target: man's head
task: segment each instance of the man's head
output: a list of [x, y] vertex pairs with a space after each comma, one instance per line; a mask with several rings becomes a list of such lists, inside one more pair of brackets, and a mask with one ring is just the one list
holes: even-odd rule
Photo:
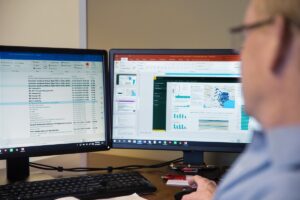
[[[255, 28], [245, 30], [245, 40], [243, 45], [242, 54], [243, 67], [242, 68], [242, 78], [246, 109], [249, 114], [254, 116], [261, 122], [264, 127], [269, 127], [275, 124], [280, 125], [280, 119], [275, 116], [284, 113], [276, 113], [290, 108], [286, 105], [294, 102], [300, 102], [300, 10], [300, 0], [252, 0], [247, 11], [244, 23], [250, 26], [261, 22], [265, 22], [264, 24]], [[299, 113], [299, 123], [300, 121], [300, 111]]]

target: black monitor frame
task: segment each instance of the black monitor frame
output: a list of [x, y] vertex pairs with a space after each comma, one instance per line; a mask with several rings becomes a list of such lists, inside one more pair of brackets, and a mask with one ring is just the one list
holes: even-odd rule
[[[234, 143], [212, 142], [192, 142], [190, 146], [185, 146], [169, 145], [165, 146], [163, 145], [143, 144], [139, 144], [117, 143], [113, 142], [113, 148], [128, 149], [134, 149], [157, 150], [168, 150], [183, 151], [184, 155], [184, 162], [190, 164], [199, 164], [203, 163], [203, 152], [242, 152], [246, 145], [245, 143]], [[109, 52], [109, 62], [111, 85], [111, 103], [112, 101], [111, 109], [111, 113], [113, 113], [114, 83], [114, 59], [115, 55], [178, 55], [239, 55], [234, 50], [230, 49], [111, 49]], [[112, 127], [112, 136], [113, 134], [113, 125]], [[110, 122], [113, 123], [113, 118]]]
[[[4, 52], [45, 53], [49, 54], [53, 53], [62, 54], [95, 55], [103, 56], [103, 84], [104, 92], [103, 90], [104, 100], [105, 140], [103, 144], [99, 145], [87, 145], [77, 146], [80, 144], [65, 144], [51, 145], [39, 146], [25, 147], [27, 152], [16, 152], [12, 153], [0, 154], [0, 159], [7, 159], [7, 176], [8, 180], [12, 181], [16, 181], [26, 179], [29, 175], [29, 157], [66, 154], [76, 153], [80, 153], [98, 151], [109, 150], [111, 147], [111, 135], [110, 120], [109, 99], [110, 90], [109, 87], [109, 78], [107, 59], [107, 54], [106, 50], [75, 49], [67, 48], [56, 48], [34, 47], [12, 46], [0, 46], [0, 52]], [[16, 148], [22, 148], [20, 147], [13, 147]], [[6, 149], [9, 150], [10, 148]]]

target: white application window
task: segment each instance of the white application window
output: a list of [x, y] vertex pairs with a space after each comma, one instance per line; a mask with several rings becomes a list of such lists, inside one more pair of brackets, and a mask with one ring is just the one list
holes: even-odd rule
[[104, 141], [105, 137], [103, 94], [102, 62], [90, 61], [33, 60], [28, 60], [0, 59], [0, 74], [1, 78], [0, 83], [0, 95], [1, 137], [0, 148], [6, 148], [18, 146], [32, 146], [95, 141]]

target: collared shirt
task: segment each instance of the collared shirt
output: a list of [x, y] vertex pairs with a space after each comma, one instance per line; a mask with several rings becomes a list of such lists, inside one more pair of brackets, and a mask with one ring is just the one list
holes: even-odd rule
[[224, 178], [216, 192], [214, 200], [287, 200], [300, 200], [300, 126], [295, 126], [293, 127], [283, 127], [270, 130], [265, 133], [261, 131], [254, 131], [252, 143], [248, 145], [244, 153], [240, 156]]

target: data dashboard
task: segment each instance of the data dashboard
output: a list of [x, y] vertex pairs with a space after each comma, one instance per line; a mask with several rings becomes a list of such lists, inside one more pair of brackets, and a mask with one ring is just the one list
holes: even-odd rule
[[257, 126], [255, 120], [248, 116], [245, 111], [240, 80], [240, 59], [238, 55], [121, 55], [115, 55], [114, 62], [113, 127], [113, 138], [115, 143], [139, 143], [141, 144], [149, 142], [159, 143], [169, 141], [184, 142], [194, 141], [208, 142], [249, 143], [252, 137], [251, 128]]

